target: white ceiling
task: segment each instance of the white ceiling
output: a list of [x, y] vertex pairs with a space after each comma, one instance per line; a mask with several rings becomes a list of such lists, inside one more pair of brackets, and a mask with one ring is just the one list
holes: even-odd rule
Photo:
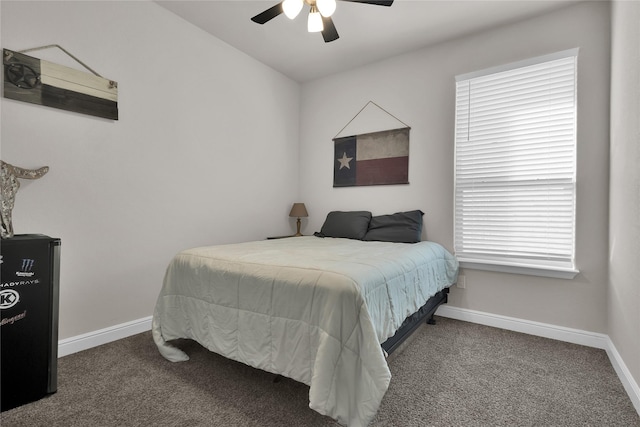
[[578, 0], [497, 0], [493, 1], [479, 0], [396, 0], [391, 7], [386, 7], [339, 1], [332, 19], [341, 38], [326, 44], [319, 33], [308, 33], [306, 27], [307, 5], [295, 20], [290, 20], [283, 14], [262, 25], [253, 22], [249, 19], [280, 1], [276, 0], [246, 1], [242, 0], [178, 0], [172, 1], [156, 0], [156, 3], [218, 38], [297, 81], [304, 82], [360, 66], [450, 39], [471, 34], [487, 28], [513, 22], [569, 5]]

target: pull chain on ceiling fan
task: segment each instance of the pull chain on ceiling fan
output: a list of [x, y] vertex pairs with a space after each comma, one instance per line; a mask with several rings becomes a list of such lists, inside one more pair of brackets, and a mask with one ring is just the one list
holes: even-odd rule
[[[336, 8], [336, 0], [284, 0], [250, 19], [256, 23], [263, 24], [283, 13], [290, 19], [296, 18], [302, 9], [305, 2], [311, 8], [308, 17], [308, 32], [321, 32], [325, 42], [330, 42], [340, 38], [331, 17]], [[369, 4], [381, 6], [391, 6], [394, 0], [339, 0], [349, 2]]]

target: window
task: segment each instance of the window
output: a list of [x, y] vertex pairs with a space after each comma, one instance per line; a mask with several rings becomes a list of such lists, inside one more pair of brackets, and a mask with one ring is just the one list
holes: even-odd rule
[[455, 176], [455, 252], [463, 267], [494, 270], [555, 277], [572, 278], [577, 274], [574, 263], [576, 168], [576, 98], [577, 48], [543, 57], [456, 77]]

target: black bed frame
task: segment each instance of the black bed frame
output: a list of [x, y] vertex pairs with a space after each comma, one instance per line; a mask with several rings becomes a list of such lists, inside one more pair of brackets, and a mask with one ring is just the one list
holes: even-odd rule
[[395, 335], [386, 340], [381, 346], [388, 355], [395, 351], [421, 324], [426, 317], [426, 323], [431, 324], [435, 324], [434, 314], [439, 305], [446, 303], [448, 299], [449, 288], [445, 288], [428, 300], [418, 311], [407, 318], [396, 332]]

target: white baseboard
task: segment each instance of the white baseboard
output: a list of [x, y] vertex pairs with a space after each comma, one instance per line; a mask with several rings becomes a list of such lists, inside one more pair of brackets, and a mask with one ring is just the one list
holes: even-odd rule
[[440, 316], [503, 329], [557, 340], [605, 350], [636, 411], [640, 414], [640, 388], [628, 369], [608, 335], [526, 320], [445, 305], [440, 305], [435, 314]]
[[640, 388], [637, 382], [635, 382], [631, 374], [612, 341], [608, 337], [609, 346], [606, 350], [610, 360], [628, 395], [639, 415], [640, 415]]
[[58, 357], [62, 357], [71, 354], [134, 335], [151, 330], [152, 316], [128, 322], [92, 332], [61, 340], [58, 343]]
[[436, 315], [484, 325], [528, 334], [572, 343], [602, 349], [607, 349], [609, 341], [607, 335], [590, 332], [516, 318], [461, 308], [445, 305], [441, 305], [437, 310]]

